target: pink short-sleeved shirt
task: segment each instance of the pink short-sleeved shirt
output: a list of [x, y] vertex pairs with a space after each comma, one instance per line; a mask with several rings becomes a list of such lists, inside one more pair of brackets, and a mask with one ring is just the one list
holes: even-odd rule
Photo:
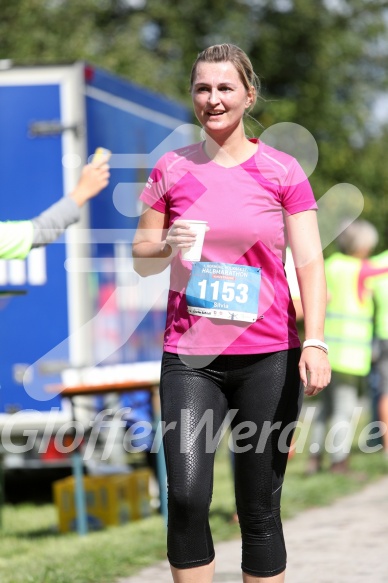
[[210, 229], [206, 234], [200, 261], [245, 265], [262, 268], [258, 318], [254, 323], [239, 322], [188, 315], [185, 292], [193, 264], [183, 261], [179, 253], [172, 261], [164, 345], [166, 351], [180, 354], [207, 355], [259, 354], [293, 348], [300, 345], [295, 322], [295, 314], [284, 270], [286, 239], [284, 215], [317, 209], [312, 189], [301, 167], [294, 158], [257, 140], [258, 147], [256, 154], [242, 164], [228, 168], [220, 166], [206, 157], [202, 142], [165, 154], [154, 168], [140, 197], [143, 202], [154, 209], [169, 216], [170, 225], [178, 219], [207, 220]]

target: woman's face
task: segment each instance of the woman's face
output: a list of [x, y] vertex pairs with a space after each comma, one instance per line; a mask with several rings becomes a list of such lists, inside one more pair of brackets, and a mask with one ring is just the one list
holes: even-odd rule
[[241, 81], [238, 71], [230, 61], [214, 63], [199, 62], [197, 66], [192, 89], [192, 95], [194, 111], [198, 120], [209, 135], [219, 136], [232, 132], [240, 126], [244, 112], [252, 104], [253, 90], [248, 92]]

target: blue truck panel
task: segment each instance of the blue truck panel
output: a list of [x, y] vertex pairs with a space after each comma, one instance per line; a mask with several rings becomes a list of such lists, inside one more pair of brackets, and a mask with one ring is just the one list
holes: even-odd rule
[[[39, 259], [41, 281], [36, 282], [33, 271], [38, 263], [30, 258], [16, 263], [0, 261], [0, 290], [26, 290], [26, 295], [0, 298], [0, 414], [29, 409], [44, 412], [61, 405], [59, 397], [44, 398], [44, 385], [61, 381], [61, 369], [73, 365], [70, 345], [72, 308], [82, 302], [93, 304], [92, 315], [98, 315], [92, 340], [95, 364], [127, 363], [160, 359], [166, 311], [161, 301], [148, 310], [142, 304], [142, 298], [128, 303], [107, 301], [115, 292], [118, 281], [113, 265], [119, 254], [130, 258], [131, 233], [138, 223], [138, 197], [140, 186], [146, 182], [152, 163], [144, 164], [144, 156], [150, 153], [180, 125], [191, 123], [191, 111], [184, 106], [92, 66], [78, 63], [70, 66], [41, 68], [34, 82], [34, 68], [24, 69], [29, 81], [23, 82], [23, 68], [15, 71], [15, 83], [12, 75], [0, 74], [0, 175], [1, 179], [0, 220], [31, 219], [61, 197], [69, 182], [71, 171], [62, 164], [64, 154], [74, 154], [69, 145], [77, 146], [83, 165], [99, 145], [108, 148], [115, 154], [133, 154], [129, 167], [112, 167], [109, 187], [88, 204], [87, 212], [92, 234], [91, 256], [93, 268], [88, 276], [87, 286], [80, 288], [84, 297], [77, 296], [77, 286], [70, 285], [65, 266], [70, 242], [66, 237], [40, 252]], [[34, 137], [30, 135], [31, 123], [54, 120], [62, 124], [72, 106], [78, 108], [73, 116], [80, 132], [65, 129]], [[93, 239], [95, 229], [122, 231], [108, 242]], [[70, 76], [81, 68], [83, 73], [81, 82], [79, 76], [64, 90], [62, 83], [63, 72]], [[173, 139], [173, 148], [183, 147], [187, 138], [177, 132]], [[114, 203], [118, 188], [124, 193], [125, 208]], [[33, 378], [22, 380], [25, 367]], [[122, 240], [123, 230], [128, 230], [129, 235]], [[109, 358], [101, 359], [101, 354], [109, 354]]]
[[[18, 85], [13, 87], [2, 87], [0, 93], [0, 148], [1, 182], [0, 217], [5, 220], [15, 220], [28, 219], [36, 216], [59, 198], [63, 193], [62, 158], [61, 136], [51, 136], [44, 139], [29, 136], [29, 125], [37, 119], [60, 119], [59, 85], [22, 86]], [[0, 341], [0, 373], [1, 377], [0, 412], [30, 408], [44, 410], [59, 404], [59, 397], [49, 403], [39, 403], [25, 391], [23, 385], [15, 380], [15, 365], [33, 362], [67, 336], [67, 312], [66, 273], [63, 268], [65, 257], [65, 245], [55, 245], [45, 249], [47, 282], [43, 285], [30, 285], [32, 274], [28, 271], [33, 268], [28, 262], [24, 262], [25, 278], [19, 285], [6, 285], [11, 288], [21, 288], [27, 291], [26, 295], [0, 300], [1, 312]], [[68, 353], [63, 353], [63, 361], [68, 360]], [[9, 271], [12, 267], [12, 261], [6, 266]], [[47, 376], [40, 380], [47, 383]]]
[[[132, 166], [122, 168], [112, 167], [110, 184], [104, 193], [90, 202], [90, 222], [92, 229], [135, 229], [138, 221], [138, 201], [139, 189], [146, 183], [152, 164], [150, 154], [181, 124], [188, 124], [191, 120], [191, 113], [186, 107], [117, 78], [105, 72], [89, 70], [88, 81], [86, 89], [88, 154], [92, 154], [98, 145], [102, 144], [116, 154], [131, 154], [135, 158]], [[96, 342], [117, 345], [117, 349], [109, 358], [108, 362], [130, 362], [142, 360], [156, 360], [161, 357], [163, 332], [165, 321], [165, 310], [157, 307], [146, 313], [134, 332], [128, 333], [138, 315], [137, 310], [124, 309], [119, 306], [112, 306], [104, 313], [103, 303], [117, 283], [115, 273], [99, 271], [96, 275], [95, 313], [100, 309], [100, 320], [105, 319]], [[95, 244], [92, 251], [95, 260], [114, 259], [116, 250], [114, 244]], [[114, 190], [120, 188], [124, 194], [124, 208], [115, 204]], [[174, 142], [175, 149], [185, 145], [183, 136], [175, 135]], [[95, 354], [99, 354], [99, 347], [95, 345]], [[126, 255], [130, 255], [129, 244]], [[132, 238], [129, 232], [127, 242]]]

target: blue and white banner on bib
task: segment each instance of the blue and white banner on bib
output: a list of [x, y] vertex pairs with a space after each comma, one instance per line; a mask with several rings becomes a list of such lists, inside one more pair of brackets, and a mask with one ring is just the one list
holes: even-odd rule
[[223, 263], [203, 262], [193, 263], [191, 274], [186, 291], [186, 297], [189, 314], [200, 316], [247, 322], [255, 322], [258, 317], [258, 310], [261, 279], [261, 268]]

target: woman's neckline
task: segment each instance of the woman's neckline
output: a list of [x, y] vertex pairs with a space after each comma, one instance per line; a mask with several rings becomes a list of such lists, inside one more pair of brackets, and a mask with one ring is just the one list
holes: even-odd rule
[[231, 169], [239, 167], [246, 164], [250, 161], [255, 158], [260, 148], [261, 143], [258, 138], [247, 138], [250, 142], [257, 145], [256, 150], [248, 157], [244, 160], [240, 162], [232, 164], [229, 166], [222, 165], [210, 158], [205, 151], [205, 147], [206, 141], [201, 142], [201, 152], [203, 157], [207, 163], [214, 164], [216, 167], [226, 169]]

